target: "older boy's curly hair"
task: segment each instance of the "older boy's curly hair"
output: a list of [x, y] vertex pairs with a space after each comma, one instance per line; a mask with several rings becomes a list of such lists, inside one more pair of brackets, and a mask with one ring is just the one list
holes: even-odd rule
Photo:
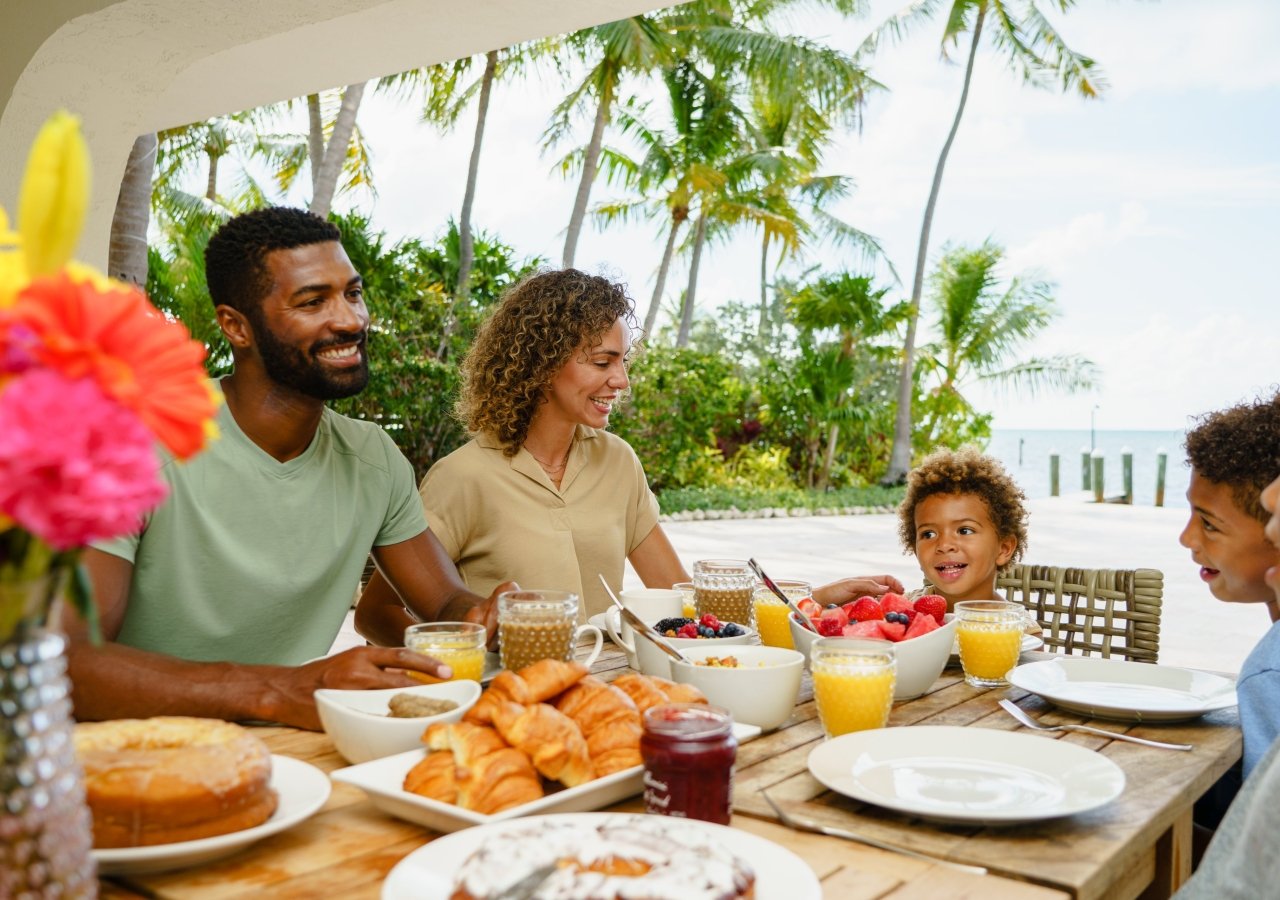
[[928, 456], [908, 475], [906, 493], [899, 508], [900, 538], [907, 553], [914, 552], [916, 543], [915, 510], [924, 499], [937, 494], [975, 494], [985, 502], [999, 538], [1013, 536], [1017, 542], [1011, 562], [1021, 559], [1027, 542], [1027, 511], [1025, 507], [1025, 495], [997, 460], [980, 452], [976, 447], [966, 446], [954, 451], [946, 449], [936, 451]]
[[623, 285], [572, 268], [536, 273], [509, 289], [481, 328], [461, 368], [462, 385], [454, 412], [471, 434], [487, 433], [504, 445], [504, 455], [515, 456], [525, 439], [535, 411], [545, 400], [544, 391], [558, 371], [576, 353], [599, 342], [604, 333], [620, 318], [634, 331], [634, 304]]
[[1265, 524], [1269, 516], [1260, 503], [1260, 493], [1280, 472], [1280, 390], [1272, 396], [1201, 415], [1186, 436], [1184, 444], [1190, 466], [1202, 477], [1212, 482], [1229, 486], [1237, 507]]

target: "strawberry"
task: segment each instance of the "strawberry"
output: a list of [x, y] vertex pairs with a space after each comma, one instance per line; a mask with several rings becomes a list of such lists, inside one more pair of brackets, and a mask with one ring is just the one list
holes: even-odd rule
[[706, 626], [718, 631], [722, 624], [718, 618], [712, 614], [708, 613], [702, 616], [699, 621], [698, 624]]
[[861, 622], [883, 619], [883, 611], [880, 604], [874, 599], [868, 596], [863, 596], [853, 603], [850, 615], [852, 619]]
[[838, 618], [823, 616], [817, 620], [816, 624], [819, 635], [825, 637], [837, 637], [842, 635], [843, 626]]
[[939, 628], [940, 627], [931, 615], [921, 613], [916, 616], [908, 627], [904, 635], [903, 640], [909, 640], [921, 636]]
[[819, 615], [822, 609], [820, 605], [811, 598], [806, 597], [797, 602], [797, 608], [808, 617], [812, 619]]
[[946, 599], [938, 595], [926, 595], [917, 599], [914, 604], [914, 610], [932, 617], [938, 625], [944, 624], [944, 619], [947, 608]]
[[897, 622], [880, 621], [875, 623], [884, 639], [896, 642], [903, 640], [907, 626]]
[[845, 627], [842, 632], [844, 637], [851, 638], [882, 639], [879, 620], [871, 620], [864, 622], [855, 622]]
[[697, 624], [690, 622], [682, 626], [677, 631], [677, 636], [683, 638], [698, 638]]
[[879, 601], [881, 610], [885, 613], [890, 612], [906, 612], [912, 608], [912, 604], [900, 595], [891, 592], [883, 595]]

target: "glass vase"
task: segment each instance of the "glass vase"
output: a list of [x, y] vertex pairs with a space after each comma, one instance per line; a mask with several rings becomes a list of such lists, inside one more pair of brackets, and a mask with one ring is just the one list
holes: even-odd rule
[[[91, 821], [85, 801], [83, 777], [74, 752], [69, 680], [66, 674], [65, 637], [50, 630], [19, 627], [0, 641], [0, 859], [0, 898], [96, 898], [97, 880], [91, 852]], [[48, 582], [41, 581], [30, 588], [48, 594]], [[0, 582], [0, 591], [13, 593], [18, 587]]]

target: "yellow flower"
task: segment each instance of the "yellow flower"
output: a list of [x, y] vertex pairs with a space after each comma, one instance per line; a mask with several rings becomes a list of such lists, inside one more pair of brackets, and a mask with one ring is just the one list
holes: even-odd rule
[[9, 221], [4, 209], [0, 206], [0, 310], [12, 306], [17, 294], [28, 281], [25, 262], [21, 249], [21, 240], [19, 234], [10, 228]]
[[84, 222], [90, 191], [90, 170], [87, 146], [80, 132], [78, 118], [63, 111], [54, 114], [42, 127], [30, 152], [20, 194], [18, 222], [27, 272], [31, 277], [53, 274], [65, 266], [75, 248]]

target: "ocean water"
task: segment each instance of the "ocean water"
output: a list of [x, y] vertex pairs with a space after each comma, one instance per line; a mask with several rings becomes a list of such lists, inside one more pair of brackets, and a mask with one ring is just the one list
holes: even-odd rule
[[[1099, 431], [1093, 435], [1094, 446], [1102, 451], [1105, 462], [1104, 487], [1106, 496], [1113, 497], [1123, 494], [1121, 453], [1126, 448], [1133, 452], [1134, 504], [1153, 505], [1156, 485], [1157, 455], [1160, 450], [1167, 452], [1164, 506], [1186, 508], [1185, 492], [1190, 481], [1183, 448], [1184, 431]], [[1029, 430], [1001, 429], [995, 431], [986, 452], [1000, 459], [1030, 499], [1050, 496], [1050, 454], [1056, 450], [1060, 456], [1060, 492], [1066, 494], [1082, 491], [1081, 452], [1091, 447], [1089, 430]]]

